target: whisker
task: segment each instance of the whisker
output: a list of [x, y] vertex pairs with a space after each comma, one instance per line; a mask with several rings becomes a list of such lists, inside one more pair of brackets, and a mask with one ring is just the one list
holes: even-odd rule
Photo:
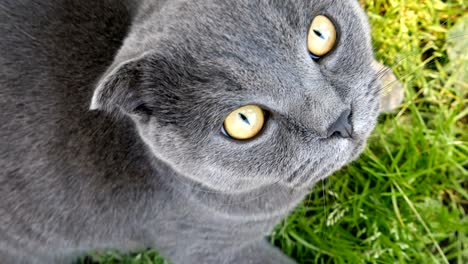
[[400, 77], [396, 80], [388, 84], [380, 89], [379, 92], [383, 92], [389, 87], [395, 84], [399, 81], [404, 79], [409, 76], [414, 74], [414, 73], [422, 68], [435, 64], [438, 61], [431, 59], [430, 62], [424, 63], [422, 65], [415, 68], [414, 71], [411, 72]]
[[[327, 200], [325, 186], [325, 180], [327, 179], [324, 179], [321, 181], [322, 185], [322, 194], [324, 198], [324, 207], [323, 205], [324, 213], [324, 219], [328, 219], [328, 212], [326, 208], [327, 204]], [[323, 234], [322, 235], [323, 237]]]
[[[372, 40], [372, 48], [373, 46], [372, 50], [374, 54], [380, 49], [375, 45], [376, 41], [374, 40]], [[440, 24], [441, 28], [442, 27], [447, 25], [449, 21], [447, 20]], [[387, 64], [389, 59], [385, 59], [385, 57], [382, 62], [382, 64], [386, 65]], [[399, 57], [406, 57], [406, 55], [411, 51], [407, 51], [409, 52], [406, 52]], [[394, 66], [390, 67], [393, 68], [393, 67]], [[399, 58], [398, 60], [400, 60]]]
[[[438, 61], [434, 59], [436, 58], [430, 58], [426, 60], [428, 62], [424, 62], [419, 66], [414, 69], [414, 71], [399, 77], [395, 80], [381, 88], [378, 92], [383, 92], [384, 97], [386, 95], [392, 90], [391, 87], [396, 84], [400, 81], [413, 74], [418, 70], [424, 67], [426, 67], [434, 64]], [[376, 74], [375, 79], [379, 79], [381, 78], [399, 64], [403, 61], [407, 59], [414, 54], [411, 54], [401, 59], [398, 62], [391, 66], [387, 68], [384, 67], [386, 66], [381, 67], [385, 69], [383, 69], [377, 73]], [[460, 35], [455, 36], [448, 38], [447, 39], [447, 40], [451, 40], [459, 38], [466, 37], [468, 34], [462, 34]], [[420, 54], [420, 51], [414, 53], [419, 54]]]
[[[393, 68], [403, 61], [412, 56], [418, 54], [420, 54], [421, 51], [414, 51], [414, 52], [409, 54], [405, 54], [405, 56], [397, 60], [397, 62], [390, 66], [387, 67], [392, 68]], [[447, 41], [467, 36], [468, 34], [462, 34], [460, 35], [459, 35], [452, 37], [446, 39]]]
[[[377, 79], [378, 78], [382, 78], [384, 76], [391, 70], [405, 60], [414, 55], [416, 55], [420, 53], [420, 51], [416, 51], [412, 52], [410, 51], [400, 56], [394, 64], [390, 66], [386, 67], [385, 66], [387, 62], [390, 59], [384, 59], [382, 65], [383, 63], [382, 69], [378, 70], [376, 74]], [[455, 36], [448, 38], [446, 38], [446, 41], [451, 40], [462, 37], [464, 37], [468, 34], [462, 34], [460, 35]], [[447, 25], [448, 21], [448, 20], [440, 24], [442, 26]], [[375, 52], [378, 50], [376, 46], [374, 49], [373, 47], [373, 52]], [[394, 84], [393, 82], [392, 85]]]

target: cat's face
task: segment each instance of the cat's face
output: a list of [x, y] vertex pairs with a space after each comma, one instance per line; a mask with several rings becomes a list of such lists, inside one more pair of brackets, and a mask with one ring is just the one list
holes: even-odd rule
[[[379, 85], [372, 67], [373, 60], [367, 21], [356, 1], [308, 0], [281, 1], [265, 0], [225, 1], [206, 0], [202, 1], [170, 1], [160, 13], [142, 12], [114, 63], [97, 88], [93, 99], [92, 108], [124, 113], [135, 121], [140, 135], [156, 156], [169, 164], [177, 171], [216, 190], [225, 191], [241, 191], [274, 183], [302, 187], [328, 175], [353, 159], [361, 152], [366, 139], [374, 127], [379, 107]], [[256, 105], [268, 113], [262, 130], [250, 140], [237, 140], [228, 137], [222, 132], [225, 119], [233, 111], [245, 105]], [[307, 37], [312, 20], [320, 14], [330, 19], [337, 31], [337, 39], [332, 51], [315, 61], [311, 58], [307, 45]], [[329, 136], [330, 127], [347, 110], [351, 111], [349, 121], [352, 127], [351, 137]]]

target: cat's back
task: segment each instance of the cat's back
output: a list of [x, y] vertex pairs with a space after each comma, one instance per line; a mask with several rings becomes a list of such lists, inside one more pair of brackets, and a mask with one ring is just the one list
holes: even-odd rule
[[[46, 230], [47, 223], [51, 221], [67, 223], [83, 217], [89, 207], [85, 202], [92, 200], [93, 192], [112, 193], [117, 188], [128, 185], [123, 170], [136, 177], [145, 173], [144, 154], [130, 154], [132, 150], [141, 148], [132, 130], [133, 126], [123, 121], [116, 122], [100, 113], [89, 111], [89, 106], [96, 81], [111, 63], [127, 32], [131, 18], [131, 7], [123, 1], [115, 0], [90, 1], [86, 0], [24, 0], [2, 0], [0, 4], [0, 201], [0, 249], [4, 238], [34, 235], [30, 227], [36, 221]], [[72, 236], [73, 231], [63, 224], [63, 230], [55, 229], [52, 233]], [[108, 202], [100, 201], [99, 207]], [[120, 178], [112, 179], [117, 174]]]
[[3, 167], [13, 169], [33, 167], [41, 165], [40, 158], [47, 159], [50, 154], [66, 155], [62, 149], [78, 144], [92, 139], [83, 134], [90, 133], [84, 128], [103, 129], [102, 119], [95, 118], [97, 114], [87, 111], [95, 82], [111, 62], [125, 35], [130, 21], [128, 9], [121, 1], [105, 0], [96, 1], [62, 0], [41, 1], [37, 0], [21, 1], [7, 0], [0, 3], [0, 74], [0, 141], [2, 152], [1, 162]]

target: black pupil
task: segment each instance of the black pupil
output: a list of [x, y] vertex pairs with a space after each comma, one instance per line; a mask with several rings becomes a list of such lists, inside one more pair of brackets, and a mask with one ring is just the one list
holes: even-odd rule
[[319, 37], [323, 39], [325, 39], [323, 35], [320, 31], [314, 29], [313, 32]]
[[244, 114], [240, 113], [239, 112], [239, 117], [246, 123], [249, 125], [250, 125], [250, 123], [248, 119]]

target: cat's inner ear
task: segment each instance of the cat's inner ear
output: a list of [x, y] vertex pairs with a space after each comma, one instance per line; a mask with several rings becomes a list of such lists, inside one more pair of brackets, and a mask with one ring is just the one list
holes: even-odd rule
[[141, 86], [144, 73], [144, 68], [147, 61], [146, 55], [137, 58], [131, 59], [110, 67], [98, 83], [97, 87], [96, 87], [91, 101], [90, 110], [101, 110], [109, 112], [118, 111], [122, 111], [126, 114], [151, 114], [151, 110], [146, 108], [142, 95]]

